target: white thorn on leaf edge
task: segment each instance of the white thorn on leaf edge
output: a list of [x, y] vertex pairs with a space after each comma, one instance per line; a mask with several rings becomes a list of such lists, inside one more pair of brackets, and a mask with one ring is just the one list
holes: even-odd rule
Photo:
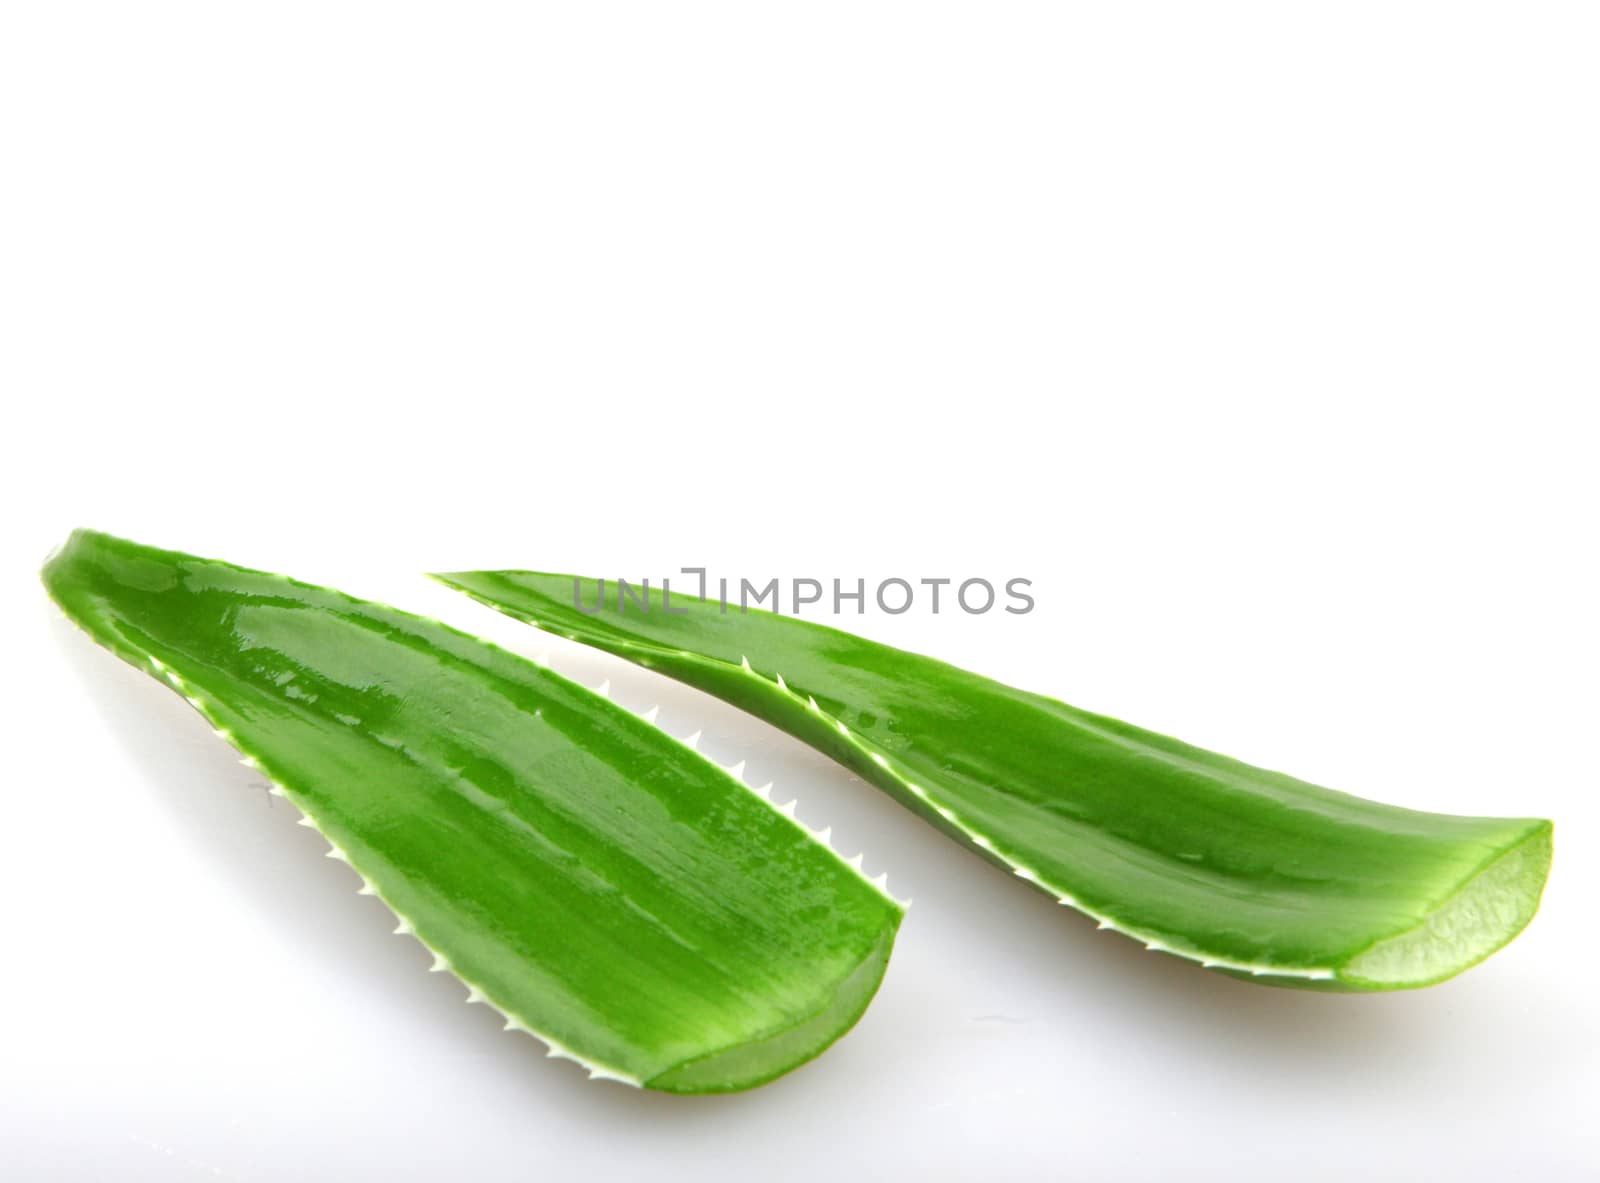
[[594, 693], [602, 697], [609, 697], [611, 690], [611, 682], [608, 677], [599, 686], [595, 688]]
[[745, 770], [747, 761], [742, 759], [732, 765], [727, 766], [726, 771], [735, 779], [742, 780]]
[[741, 668], [747, 673], [754, 673], [754, 672], [746, 656], [741, 656]]
[[692, 750], [697, 750], [703, 734], [703, 730], [697, 730], [690, 735], [684, 738], [681, 742], [686, 746]]
[[780, 673], [775, 675], [776, 683], [780, 690], [786, 693], [789, 693], [789, 688], [781, 673]]
[[648, 723], [655, 724], [659, 715], [660, 709], [660, 705], [656, 705], [641, 713], [640, 717]]

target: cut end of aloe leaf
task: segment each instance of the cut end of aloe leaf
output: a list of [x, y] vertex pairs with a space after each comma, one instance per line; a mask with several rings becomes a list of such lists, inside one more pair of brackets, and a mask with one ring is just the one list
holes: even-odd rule
[[1528, 925], [1538, 908], [1552, 859], [1553, 825], [1541, 820], [1527, 837], [1490, 861], [1413, 929], [1379, 941], [1347, 962], [1337, 974], [1340, 981], [1352, 987], [1376, 990], [1400, 989], [1430, 985], [1447, 979], [1477, 964], [1510, 942]]
[[888, 965], [894, 934], [887, 931], [875, 947], [839, 984], [831, 999], [818, 1011], [770, 1033], [688, 1060], [644, 1082], [645, 1087], [668, 1092], [695, 1094], [741, 1091], [764, 1083], [821, 1054], [860, 1018], [877, 990]]

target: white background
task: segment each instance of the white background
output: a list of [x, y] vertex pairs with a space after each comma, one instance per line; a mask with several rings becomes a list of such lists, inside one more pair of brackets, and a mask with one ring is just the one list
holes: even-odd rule
[[[0, 877], [0, 1172], [17, 1179], [1172, 1178], [1594, 1178], [1598, 1076], [1595, 473], [1600, 311], [1600, 21], [1592, 4], [1379, 4], [229, 5], [15, 3], [0, 18], [0, 374], [5, 402], [6, 799]], [[320, 846], [177, 698], [76, 635], [47, 603], [33, 575], [49, 548], [80, 523], [380, 596], [535, 651], [539, 638], [416, 577], [421, 570], [500, 565], [640, 576], [698, 564], [732, 576], [1033, 578], [1034, 614], [849, 616], [847, 627], [1323, 783], [1416, 808], [1554, 817], [1558, 847], [1543, 912], [1513, 947], [1448, 985], [1394, 996], [1323, 996], [1242, 985], [1138, 949], [977, 861], [818, 756], [718, 703], [602, 656], [558, 647], [556, 665], [618, 694], [800, 797], [800, 815], [915, 899], [882, 991], [859, 1026], [822, 1059], [753, 1094], [686, 1100], [593, 1083], [472, 1007]]]

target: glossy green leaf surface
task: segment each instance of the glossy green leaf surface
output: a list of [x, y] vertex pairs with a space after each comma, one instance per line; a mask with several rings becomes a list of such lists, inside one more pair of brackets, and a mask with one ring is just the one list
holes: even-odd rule
[[498, 570], [436, 577], [517, 618], [656, 669], [736, 704], [832, 756], [958, 840], [1054, 897], [1151, 947], [1239, 976], [1277, 985], [1366, 992], [1440, 982], [1481, 960], [1515, 937], [1536, 911], [1550, 863], [1552, 827], [1548, 821], [1452, 816], [1386, 806], [1271, 772], [921, 656], [805, 620], [674, 596], [668, 612], [657, 594], [649, 608], [572, 576]]
[[273, 575], [79, 530], [47, 564], [43, 582], [66, 614], [105, 647], [170, 684], [289, 798], [401, 921], [469, 990], [469, 1000], [486, 1003], [592, 1073], [672, 1092], [718, 1092], [755, 1086], [815, 1056], [854, 1024], [879, 985], [903, 910], [802, 827], [713, 763], [620, 706], [520, 657], [430, 620]]

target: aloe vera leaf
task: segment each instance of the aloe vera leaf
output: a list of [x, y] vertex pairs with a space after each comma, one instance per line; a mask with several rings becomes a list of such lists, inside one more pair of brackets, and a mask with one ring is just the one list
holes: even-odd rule
[[400, 921], [477, 1001], [598, 1076], [677, 1093], [724, 1092], [758, 1085], [814, 1057], [854, 1024], [879, 986], [902, 913], [901, 906], [755, 790], [623, 707], [517, 656], [439, 623], [285, 578], [78, 530], [44, 568], [44, 583], [66, 614], [106, 648], [170, 684], [291, 801]]
[[840, 762], [979, 854], [1109, 928], [1212, 969], [1268, 984], [1343, 991], [1379, 991], [1436, 984], [1483, 960], [1521, 931], [1536, 911], [1550, 864], [1552, 825], [1545, 820], [1463, 817], [1397, 808], [1322, 788], [811, 621], [682, 597], [643, 609], [589, 579], [521, 571], [479, 571], [434, 577], [515, 618], [639, 663], [712, 693], [778, 726]]

